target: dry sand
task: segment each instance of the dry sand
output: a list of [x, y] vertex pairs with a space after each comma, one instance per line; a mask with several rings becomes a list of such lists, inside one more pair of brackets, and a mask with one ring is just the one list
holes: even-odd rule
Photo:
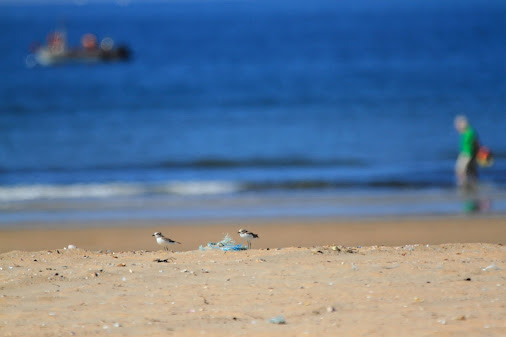
[[[57, 230], [36, 232], [30, 239], [25, 231], [0, 231], [1, 246], [15, 236], [21, 250], [10, 250], [0, 255], [0, 336], [259, 336], [506, 336], [506, 276], [505, 219], [442, 219], [419, 221], [335, 223], [287, 224], [251, 223], [261, 236], [250, 251], [226, 252], [219, 250], [192, 250], [175, 252], [132, 250], [139, 244], [146, 249], [158, 249], [150, 235], [154, 228], [121, 228], [122, 237], [136, 239], [140, 242], [125, 244], [130, 251], [120, 252], [121, 244], [109, 236], [109, 241], [92, 240], [97, 233], [119, 235], [120, 229]], [[177, 240], [189, 240], [194, 247], [181, 245], [182, 250], [195, 249], [195, 245], [222, 238], [222, 231], [236, 230], [235, 226], [196, 226], [203, 232], [201, 237], [193, 237], [195, 228], [171, 226], [155, 226]], [[441, 244], [441, 240], [457, 243], [462, 238], [469, 242], [486, 241], [490, 243]], [[268, 321], [280, 314], [287, 324], [275, 324]], [[59, 248], [71, 242], [82, 248], [66, 250]], [[364, 246], [359, 248], [347, 242], [359, 242]], [[48, 240], [50, 235], [56, 235], [60, 241]], [[379, 246], [390, 242], [404, 242], [388, 246]], [[324, 246], [312, 247], [311, 240]], [[360, 237], [347, 237], [349, 231]], [[117, 253], [107, 253], [105, 249], [114, 249]]]

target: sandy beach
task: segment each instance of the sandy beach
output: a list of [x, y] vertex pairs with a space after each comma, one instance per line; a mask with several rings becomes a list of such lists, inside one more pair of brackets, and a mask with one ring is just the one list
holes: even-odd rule
[[[235, 225], [177, 226], [129, 227], [34, 231], [3, 230], [0, 236], [3, 253], [0, 257], [0, 336], [224, 336], [506, 336], [506, 275], [505, 220], [497, 218], [418, 220], [294, 223], [252, 223], [244, 227], [258, 232], [260, 237], [249, 251], [197, 250], [198, 246], [229, 233], [239, 243]], [[155, 244], [151, 234], [155, 228], [184, 243], [174, 252], [164, 252]], [[77, 249], [62, 249], [71, 242]]]

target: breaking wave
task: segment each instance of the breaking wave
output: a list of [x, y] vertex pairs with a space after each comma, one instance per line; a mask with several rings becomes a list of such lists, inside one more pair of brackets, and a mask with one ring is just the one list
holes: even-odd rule
[[437, 187], [442, 188], [453, 187], [452, 183], [437, 183], [426, 181], [419, 182], [396, 180], [383, 180], [362, 182], [344, 181], [309, 180], [294, 180], [289, 181], [244, 182], [224, 181], [177, 181], [158, 183], [108, 183], [53, 185], [48, 184], [4, 186], [0, 187], [0, 202], [6, 202], [25, 201], [45, 199], [107, 198], [158, 195], [191, 196], [221, 195], [245, 192], [262, 192], [279, 191], [310, 190], [372, 188], [399, 189], [419, 189]]
[[24, 185], [18, 186], [0, 187], [0, 201], [25, 201], [41, 199], [61, 199], [94, 198], [125, 197], [160, 194], [189, 195], [197, 195], [222, 194], [235, 192], [239, 189], [235, 184], [226, 182], [218, 182], [210, 181], [208, 182], [177, 182], [153, 185], [152, 184], [132, 183], [80, 184], [58, 185]]

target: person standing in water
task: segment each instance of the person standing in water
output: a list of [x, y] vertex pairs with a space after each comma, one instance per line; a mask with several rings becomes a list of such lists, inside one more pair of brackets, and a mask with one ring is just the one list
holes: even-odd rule
[[478, 169], [477, 156], [480, 146], [476, 131], [472, 128], [468, 120], [465, 116], [457, 116], [455, 119], [455, 127], [460, 134], [460, 148], [458, 157], [455, 166], [455, 173], [458, 186], [464, 198], [464, 212], [469, 213], [488, 211], [490, 208], [490, 200], [479, 196], [478, 189]]
[[466, 190], [476, 190], [478, 179], [478, 172], [476, 159], [476, 155], [479, 149], [479, 144], [478, 137], [475, 131], [471, 126], [467, 118], [460, 115], [455, 117], [454, 124], [456, 129], [460, 134], [460, 151], [455, 166], [455, 171], [457, 183], [458, 186]]

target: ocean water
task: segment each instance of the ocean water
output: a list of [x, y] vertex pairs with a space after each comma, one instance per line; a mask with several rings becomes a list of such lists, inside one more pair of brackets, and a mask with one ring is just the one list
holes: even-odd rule
[[[481, 170], [480, 203], [490, 204], [490, 212], [506, 213], [506, 2], [484, 1], [409, 2], [319, 1], [308, 3], [301, 2], [235, 1], [151, 3], [127, 2], [73, 5], [0, 5], [0, 190], [0, 225], [140, 219], [193, 220], [287, 216], [348, 216], [460, 214], [467, 201], [455, 189], [453, 167], [458, 150], [458, 135], [453, 128], [454, 115], [467, 115], [483, 143], [493, 150], [496, 160], [494, 166]], [[44, 42], [48, 33], [64, 26], [70, 46], [77, 46], [82, 35], [91, 31], [100, 38], [107, 36], [131, 48], [134, 57], [128, 62], [97, 64], [69, 64], [52, 67], [30, 66], [30, 45]]]

